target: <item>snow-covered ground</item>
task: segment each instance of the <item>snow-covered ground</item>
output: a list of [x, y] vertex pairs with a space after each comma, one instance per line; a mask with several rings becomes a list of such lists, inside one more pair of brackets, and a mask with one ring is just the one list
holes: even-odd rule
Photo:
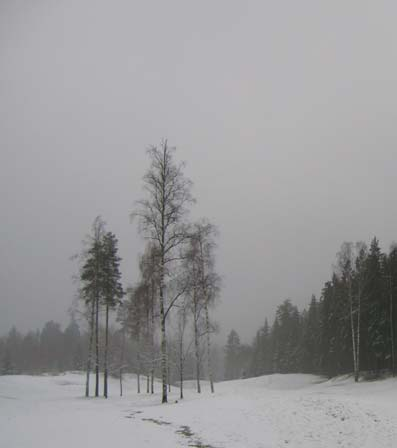
[[211, 395], [206, 384], [200, 397], [192, 388], [186, 388], [184, 401], [178, 400], [178, 390], [174, 387], [167, 405], [160, 405], [159, 384], [155, 396], [135, 393], [135, 381], [131, 376], [126, 380], [124, 397], [118, 397], [118, 384], [116, 380], [110, 381], [110, 399], [83, 399], [84, 375], [70, 373], [59, 376], [0, 376], [0, 448], [75, 448], [152, 447], [171, 448], [192, 446], [214, 448], [263, 448], [290, 447], [317, 448], [348, 447], [372, 448], [397, 447], [397, 380], [390, 379], [381, 381], [355, 384], [349, 377], [326, 381], [312, 375], [275, 375], [216, 384], [216, 393]]

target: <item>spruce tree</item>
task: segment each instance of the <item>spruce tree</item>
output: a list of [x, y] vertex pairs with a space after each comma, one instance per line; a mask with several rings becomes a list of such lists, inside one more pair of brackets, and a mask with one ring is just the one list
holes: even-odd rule
[[108, 398], [108, 353], [109, 315], [110, 310], [114, 310], [116, 306], [120, 303], [124, 293], [121, 283], [120, 263], [121, 259], [118, 255], [118, 242], [116, 237], [112, 232], [107, 232], [103, 238], [103, 266], [102, 271], [103, 279], [101, 283], [103, 289], [102, 294], [105, 307], [105, 342], [104, 365], [104, 397]]
[[369, 280], [367, 284], [368, 310], [368, 344], [369, 360], [373, 368], [376, 372], [385, 367], [385, 357], [390, 352], [388, 349], [388, 332], [387, 303], [385, 299], [384, 282], [384, 275], [382, 263], [382, 258], [378, 240], [375, 237], [371, 242], [367, 262], [368, 276]]
[[391, 366], [392, 372], [394, 377], [396, 371], [396, 343], [397, 345], [395, 324], [397, 317], [397, 245], [392, 245], [389, 252], [388, 261], [388, 268], [387, 277], [388, 283], [389, 309], [390, 342], [391, 360], [392, 361]]
[[241, 353], [241, 347], [240, 338], [237, 332], [233, 328], [229, 334], [227, 338], [227, 342], [225, 348], [225, 379], [230, 380], [239, 378], [242, 370], [242, 367], [240, 363]]
[[103, 238], [105, 231], [104, 226], [104, 222], [99, 215], [94, 221], [92, 228], [92, 233], [88, 238], [86, 242], [87, 248], [82, 255], [83, 264], [80, 271], [80, 279], [81, 285], [80, 294], [87, 308], [87, 319], [89, 323], [89, 340], [86, 375], [86, 396], [89, 397], [89, 385], [90, 373], [92, 365], [92, 355], [94, 336], [95, 334], [95, 374], [96, 378], [95, 389], [95, 396], [99, 397], [99, 309], [102, 290], [102, 283], [103, 277], [102, 273], [103, 261]]
[[319, 305], [314, 294], [312, 296], [311, 301], [303, 323], [302, 357], [303, 355], [302, 364], [302, 371], [306, 373], [319, 373], [319, 346], [320, 336], [319, 313]]

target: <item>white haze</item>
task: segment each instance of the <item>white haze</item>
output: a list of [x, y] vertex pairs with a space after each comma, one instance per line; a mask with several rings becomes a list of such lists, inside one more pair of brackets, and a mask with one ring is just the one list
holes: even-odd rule
[[34, 0], [1, 0], [0, 11], [0, 335], [14, 324], [21, 330], [39, 327], [50, 318], [65, 323], [76, 287], [70, 279], [76, 267], [68, 258], [80, 249], [80, 243], [96, 215], [101, 214], [120, 241], [124, 284], [137, 279], [137, 257], [143, 244], [128, 216], [136, 199], [142, 197], [141, 178], [149, 163], [144, 148], [166, 136], [177, 149], [177, 157], [187, 161], [186, 173], [194, 182], [194, 193], [198, 201], [191, 217], [208, 216], [220, 229], [218, 268], [223, 278], [221, 301], [216, 314], [225, 335], [233, 326], [247, 342], [280, 301], [288, 297], [302, 307], [314, 292], [318, 295], [329, 276], [336, 251], [344, 240], [368, 240], [376, 234], [385, 250], [397, 235], [397, 121], [396, 2], [387, 1], [303, 1], [298, 2], [168, 1]]

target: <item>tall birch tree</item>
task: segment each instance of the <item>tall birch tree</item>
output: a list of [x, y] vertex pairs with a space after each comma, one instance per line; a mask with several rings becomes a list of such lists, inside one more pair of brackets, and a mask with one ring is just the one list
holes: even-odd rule
[[166, 322], [167, 314], [180, 295], [178, 294], [174, 297], [167, 297], [166, 285], [168, 277], [172, 276], [175, 265], [179, 258], [178, 250], [185, 241], [187, 234], [187, 227], [184, 221], [189, 205], [194, 201], [191, 194], [192, 183], [184, 174], [184, 164], [174, 162], [174, 149], [168, 146], [166, 139], [160, 145], [151, 147], [148, 151], [150, 166], [143, 179], [146, 198], [138, 201], [132, 216], [139, 218], [140, 230], [144, 237], [151, 240], [156, 246], [159, 257], [158, 290], [160, 314], [161, 362], [162, 388], [162, 403], [167, 402], [167, 353]]
[[215, 300], [219, 293], [220, 285], [220, 278], [215, 269], [215, 257], [214, 253], [216, 246], [215, 238], [217, 234], [216, 227], [204, 219], [194, 225], [194, 237], [197, 241], [199, 274], [198, 282], [200, 291], [202, 295], [202, 299], [204, 310], [204, 316], [205, 328], [204, 332], [206, 337], [206, 350], [208, 377], [210, 382], [211, 392], [214, 393], [214, 387], [213, 374], [211, 362], [211, 334], [214, 330], [214, 326], [210, 323], [209, 308], [214, 304]]
[[361, 311], [366, 274], [365, 266], [365, 262], [367, 255], [366, 245], [360, 241], [355, 244], [349, 242], [344, 242], [337, 256], [338, 260], [338, 268], [340, 272], [341, 281], [346, 293], [348, 301], [351, 336], [352, 346], [353, 364], [355, 383], [359, 380], [360, 371]]

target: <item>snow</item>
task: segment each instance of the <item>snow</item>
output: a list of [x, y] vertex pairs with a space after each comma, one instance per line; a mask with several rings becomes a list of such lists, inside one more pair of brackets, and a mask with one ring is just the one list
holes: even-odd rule
[[328, 381], [314, 375], [273, 375], [250, 379], [218, 383], [214, 395], [210, 394], [208, 384], [203, 383], [203, 394], [195, 394], [193, 381], [186, 385], [184, 401], [178, 399], [178, 388], [173, 388], [169, 404], [160, 405], [160, 385], [156, 383], [156, 395], [136, 394], [134, 376], [125, 379], [125, 397], [118, 397], [118, 380], [110, 380], [110, 399], [84, 399], [84, 374], [68, 373], [60, 376], [0, 376], [0, 447], [15, 448], [111, 447], [115, 446], [148, 447], [162, 447], [255, 448], [295, 447], [312, 448], [354, 447], [367, 448], [397, 447], [397, 380], [392, 379], [354, 384], [351, 378], [343, 377]]

